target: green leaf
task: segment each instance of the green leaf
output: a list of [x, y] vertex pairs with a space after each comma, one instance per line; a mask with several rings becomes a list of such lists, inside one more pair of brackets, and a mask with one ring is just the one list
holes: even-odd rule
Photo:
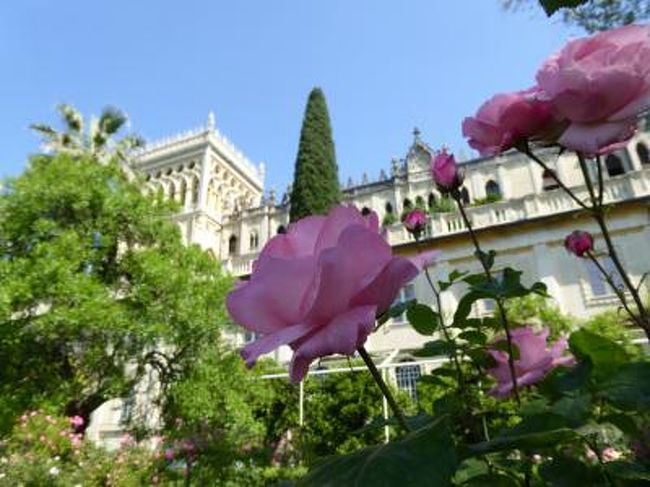
[[460, 328], [464, 328], [464, 322], [471, 312], [473, 303], [481, 299], [489, 298], [493, 298], [493, 295], [482, 291], [470, 291], [461, 298], [458, 304], [453, 320], [452, 327]]
[[486, 252], [478, 250], [475, 252], [475, 256], [489, 269], [493, 267], [496, 254], [495, 250], [490, 250]]
[[[639, 463], [634, 463], [626, 461], [616, 461], [612, 462], [608, 462], [605, 466], [608, 473], [615, 478], [632, 481], [641, 481], [650, 482], [650, 469]], [[632, 485], [640, 485], [642, 484], [636, 483]]]
[[440, 324], [440, 318], [439, 314], [435, 312], [428, 306], [421, 304], [415, 304], [407, 310], [407, 318], [410, 323], [417, 332], [423, 335], [430, 335], [434, 333]]
[[456, 468], [457, 460], [446, 417], [439, 419], [397, 441], [364, 449], [348, 455], [328, 457], [317, 463], [304, 478], [296, 485], [305, 487], [314, 486], [322, 487], [327, 486], [376, 486], [411, 485], [447, 486]]
[[563, 8], [574, 8], [579, 6], [587, 2], [589, 0], [539, 0], [547, 16], [550, 17], [557, 11]]
[[567, 392], [579, 390], [585, 388], [588, 384], [592, 369], [591, 360], [587, 359], [570, 368], [559, 367], [550, 373], [538, 386], [539, 389], [547, 394], [558, 397]]
[[494, 473], [492, 474], [485, 474], [474, 477], [460, 485], [470, 487], [517, 487], [521, 484], [512, 477], [501, 473]]
[[423, 357], [427, 357], [446, 356], [453, 352], [454, 346], [448, 342], [444, 340], [433, 340], [425, 343], [422, 349], [414, 351], [415, 356]]
[[475, 330], [468, 330], [459, 334], [458, 337], [469, 342], [470, 343], [478, 345], [484, 345], [487, 341], [487, 336], [483, 333], [479, 331]]
[[650, 404], [650, 362], [642, 362], [638, 363], [631, 363], [621, 366], [615, 374], [610, 377], [603, 383], [600, 395], [613, 403], [617, 406], [623, 409], [634, 409], [646, 411]]
[[550, 413], [542, 413], [537, 415], [526, 417], [517, 425], [506, 430], [490, 441], [480, 443], [469, 446], [470, 451], [481, 454], [514, 449], [529, 449], [555, 445], [575, 439], [577, 435], [574, 431], [566, 427], [566, 422], [561, 416]]
[[568, 396], [564, 397], [555, 403], [551, 408], [552, 412], [562, 416], [573, 427], [577, 427], [584, 423], [591, 411], [591, 395], [587, 394], [582, 394], [575, 396]]
[[496, 366], [496, 361], [490, 354], [486, 352], [484, 348], [476, 348], [472, 349], [464, 350], [464, 353], [471, 358], [474, 363], [480, 367], [486, 369], [492, 368]]
[[604, 337], [584, 329], [582, 329], [573, 333], [570, 337], [569, 342], [571, 350], [579, 359], [589, 359], [594, 367], [593, 374], [598, 379], [607, 378], [621, 366], [627, 362], [629, 358], [624, 348], [615, 342]]
[[564, 456], [557, 456], [549, 463], [545, 463], [538, 468], [541, 476], [547, 485], [555, 487], [567, 487], [584, 486], [603, 485], [603, 479], [598, 468], [584, 463], [575, 458]]

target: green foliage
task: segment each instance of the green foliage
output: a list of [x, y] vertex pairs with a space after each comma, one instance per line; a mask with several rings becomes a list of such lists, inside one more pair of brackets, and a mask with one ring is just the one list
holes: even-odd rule
[[543, 296], [535, 294], [531, 294], [520, 298], [513, 298], [506, 303], [506, 309], [509, 322], [518, 325], [523, 325], [527, 324], [547, 326], [549, 328], [551, 338], [556, 338], [565, 335], [577, 327], [576, 320], [562, 314], [559, 309], [552, 300]]
[[446, 418], [440, 418], [398, 440], [387, 444], [372, 447], [347, 455], [328, 458], [318, 463], [305, 478], [298, 483], [299, 486], [328, 486], [405, 485], [419, 485], [442, 486], [451, 485], [450, 480], [455, 470], [457, 459]]
[[396, 223], [397, 223], [397, 218], [394, 213], [386, 213], [383, 218], [382, 221], [382, 226], [384, 227], [392, 225]]
[[439, 198], [436, 198], [429, 207], [428, 210], [429, 214], [433, 215], [437, 213], [447, 213], [457, 211], [456, 205], [452, 198], [447, 195], [443, 195]]
[[156, 371], [163, 387], [184, 375], [202, 344], [219, 342], [221, 325], [227, 321], [224, 311], [224, 296], [232, 282], [222, 274], [218, 264], [197, 247], [183, 246], [177, 225], [170, 219], [176, 207], [143, 195], [138, 183], [129, 181], [115, 161], [100, 165], [95, 156], [60, 154], [50, 157], [36, 157], [22, 176], [8, 183], [0, 199], [0, 351], [3, 365], [0, 370], [0, 431], [7, 431], [19, 412], [46, 404], [55, 405], [70, 415], [79, 414], [87, 420], [92, 410], [111, 397], [126, 396], [149, 365]]
[[304, 115], [294, 173], [294, 177], [290, 202], [290, 218], [292, 222], [309, 215], [327, 213], [330, 208], [337, 205], [341, 198], [338, 177], [338, 171], [328, 109], [323, 92], [320, 88], [314, 88], [310, 93]]
[[471, 205], [472, 206], [480, 206], [497, 202], [501, 201], [503, 198], [501, 194], [492, 193], [485, 196], [487, 197], [482, 198], [478, 198], [474, 199]]
[[[559, 11], [565, 24], [575, 25], [590, 33], [606, 30], [634, 23], [641, 23], [650, 18], [650, 4], [645, 0], [539, 0], [539, 5], [541, 5], [549, 17]], [[523, 7], [531, 7], [531, 3], [535, 3], [533, 8], [537, 7], [537, 3], [530, 0], [501, 0], [504, 8], [510, 10], [517, 10]]]

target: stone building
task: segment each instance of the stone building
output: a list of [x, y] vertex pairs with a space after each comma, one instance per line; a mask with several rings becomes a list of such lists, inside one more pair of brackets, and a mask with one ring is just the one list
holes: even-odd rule
[[[523, 283], [544, 282], [561, 312], [584, 318], [616, 305], [617, 299], [589, 262], [567, 254], [563, 246], [564, 237], [574, 229], [588, 230], [596, 237], [596, 251], [603, 251], [598, 228], [556, 184], [551, 176], [519, 152], [511, 151], [499, 156], [462, 161], [466, 174], [461, 196], [469, 206], [467, 212], [484, 248], [497, 250], [495, 269], [511, 266], [523, 270]], [[288, 226], [288, 189], [281, 197], [272, 190], [264, 192], [264, 164], [253, 165], [215, 126], [214, 116], [210, 115], [206, 125], [195, 130], [148, 145], [136, 154], [136, 168], [145, 175], [148, 190], [161, 192], [181, 204], [183, 210], [176, 216], [186, 242], [196, 243], [223, 263], [226, 270], [238, 277], [246, 277], [263, 244]], [[453, 269], [479, 271], [473, 248], [460, 216], [432, 184], [429, 167], [433, 150], [415, 129], [412, 141], [403, 158], [396, 158], [372, 180], [366, 175], [356, 184], [349, 180], [343, 189], [345, 202], [376, 211], [386, 230], [388, 240], [396, 253], [408, 255], [421, 250], [399, 222], [401, 213], [408, 207], [417, 205], [429, 209], [430, 217], [421, 248], [441, 250], [441, 259], [429, 270], [435, 279], [444, 280]], [[626, 147], [605, 158], [605, 202], [612, 204], [608, 217], [614, 241], [634, 282], [639, 282], [650, 267], [650, 132], [642, 129]], [[403, 316], [392, 320], [369, 338], [366, 348], [374, 355], [401, 365], [391, 368], [393, 377], [399, 386], [413, 393], [422, 362], [414, 362], [409, 352], [427, 340], [409, 327]], [[564, 183], [586, 200], [587, 194], [576, 157], [568, 153], [557, 156], [557, 150], [547, 149], [539, 154]], [[433, 295], [421, 275], [401, 291], [399, 299], [433, 303]], [[444, 312], [452, 313], [463, 291], [462, 287], [455, 286], [442, 294]], [[478, 316], [493, 312], [494, 302], [483, 300], [472, 311]], [[230, 339], [238, 346], [253, 339], [254, 335], [243, 331]], [[292, 356], [287, 346], [272, 354], [277, 361], [286, 362]], [[613, 270], [611, 262], [604, 258], [605, 268]]]

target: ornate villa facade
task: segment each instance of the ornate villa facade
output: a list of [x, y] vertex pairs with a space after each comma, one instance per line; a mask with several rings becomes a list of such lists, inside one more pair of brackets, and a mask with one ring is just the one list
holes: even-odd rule
[[[595, 236], [597, 250], [604, 250], [597, 227], [538, 165], [516, 152], [509, 152], [500, 156], [464, 161], [465, 181], [462, 190], [463, 199], [469, 204], [468, 213], [484, 248], [497, 250], [495, 269], [511, 266], [522, 270], [524, 283], [544, 281], [561, 312], [584, 318], [617, 305], [616, 298], [589, 262], [570, 255], [564, 250], [563, 239], [574, 229], [588, 230]], [[265, 165], [252, 163], [216, 128], [214, 116], [210, 115], [206, 124], [198, 129], [147, 145], [136, 154], [136, 169], [143, 173], [149, 191], [159, 192], [179, 203], [182, 209], [176, 217], [185, 241], [197, 244], [223, 263], [225, 269], [241, 279], [250, 274], [252, 264], [265, 243], [289, 224], [288, 190], [281, 196], [264, 188]], [[421, 248], [441, 250], [440, 260], [429, 269], [435, 279], [444, 280], [453, 269], [479, 271], [472, 245], [459, 215], [440, 194], [432, 183], [429, 168], [432, 148], [424, 142], [416, 128], [404, 158], [396, 158], [372, 180], [366, 176], [356, 185], [350, 181], [342, 188], [345, 202], [376, 211], [383, 222], [388, 240], [396, 253], [407, 255], [421, 250], [399, 222], [404, 208], [417, 205], [429, 209], [430, 217]], [[633, 281], [639, 282], [650, 269], [650, 132], [642, 129], [625, 148], [607, 156], [604, 188], [606, 202], [612, 204], [608, 216], [612, 235]], [[407, 325], [404, 316], [392, 320], [369, 338], [366, 349], [392, 363], [405, 363], [390, 370], [397, 385], [413, 393], [422, 363], [415, 363], [409, 353], [427, 340]], [[576, 158], [570, 154], [557, 155], [557, 150], [545, 150], [540, 155], [565, 184], [586, 198], [587, 194]], [[402, 290], [399, 299], [433, 303], [433, 295], [422, 275]], [[442, 294], [444, 312], [452, 313], [464, 289], [454, 286]], [[484, 299], [473, 311], [478, 317], [492, 312], [495, 303]], [[238, 346], [255, 337], [243, 331], [229, 338]], [[273, 354], [276, 361], [285, 362], [292, 356], [286, 346]], [[605, 267], [612, 270], [611, 262], [603, 260]]]

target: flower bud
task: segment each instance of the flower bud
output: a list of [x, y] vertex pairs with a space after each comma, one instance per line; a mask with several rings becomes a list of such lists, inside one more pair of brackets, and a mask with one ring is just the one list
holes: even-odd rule
[[576, 230], [565, 238], [564, 244], [567, 251], [581, 258], [586, 253], [593, 250], [593, 236], [588, 232]]
[[404, 214], [402, 218], [402, 222], [407, 231], [412, 234], [417, 238], [425, 228], [427, 223], [427, 215], [421, 208], [416, 208]]
[[432, 159], [432, 165], [431, 167], [433, 179], [440, 191], [444, 193], [449, 193], [459, 188], [462, 184], [464, 178], [464, 174], [457, 165], [453, 154], [448, 154], [445, 148]]

